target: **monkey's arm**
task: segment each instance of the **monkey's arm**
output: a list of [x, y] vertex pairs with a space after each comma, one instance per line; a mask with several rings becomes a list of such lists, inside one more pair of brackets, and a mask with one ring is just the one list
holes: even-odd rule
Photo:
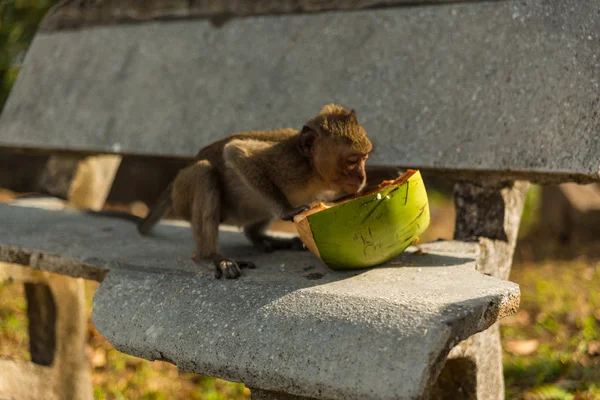
[[272, 143], [262, 141], [250, 140], [243, 140], [235, 139], [230, 142], [224, 147], [223, 154], [224, 159], [227, 166], [235, 171], [248, 188], [254, 191], [261, 196], [269, 203], [269, 207], [278, 217], [289, 219], [306, 208], [305, 207], [293, 208], [280, 188], [277, 187], [273, 181], [268, 178], [269, 174], [267, 168], [277, 168], [273, 165], [270, 165], [261, 153], [271, 147]]

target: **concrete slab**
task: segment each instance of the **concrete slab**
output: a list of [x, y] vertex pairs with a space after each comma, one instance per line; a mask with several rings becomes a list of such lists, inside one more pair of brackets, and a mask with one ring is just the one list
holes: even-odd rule
[[151, 360], [160, 359], [174, 363], [183, 369], [242, 382], [251, 387], [319, 398], [344, 399], [415, 399], [427, 393], [451, 348], [464, 339], [491, 326], [497, 319], [515, 312], [519, 301], [519, 290], [516, 284], [487, 276], [475, 271], [479, 250], [476, 244], [456, 242], [437, 242], [421, 246], [426, 254], [406, 253], [382, 267], [355, 272], [333, 272], [308, 252], [256, 253], [239, 233], [223, 231], [221, 237], [223, 253], [256, 262], [258, 269], [243, 272], [243, 277], [236, 281], [215, 280], [208, 269], [195, 265], [189, 258], [192, 247], [191, 232], [187, 226], [161, 224], [153, 237], [139, 237], [132, 223], [118, 219], [95, 217], [68, 210], [49, 210], [0, 204], [0, 260], [103, 281], [95, 295], [93, 320], [99, 330], [118, 350]]
[[546, 180], [553, 175], [580, 182], [600, 179], [599, 100], [600, 21], [596, 0], [518, 0], [385, 8], [347, 12], [337, 11], [300, 15], [261, 16], [233, 19], [217, 29], [209, 20], [156, 22], [39, 34], [34, 40], [0, 121], [0, 146], [188, 157], [213, 140], [237, 131], [286, 127], [298, 128], [324, 104], [333, 101], [355, 108], [376, 146], [370, 164], [455, 170], [459, 172], [504, 171], [521, 179]]

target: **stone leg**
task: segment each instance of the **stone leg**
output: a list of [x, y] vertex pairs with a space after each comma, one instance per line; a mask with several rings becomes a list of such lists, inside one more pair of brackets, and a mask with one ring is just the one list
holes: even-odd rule
[[562, 244], [580, 243], [592, 240], [600, 235], [600, 183], [584, 185], [573, 183], [565, 183], [560, 185], [542, 187], [539, 228], [537, 234], [548, 240], [558, 240]]
[[[25, 282], [28, 311], [31, 361], [0, 360], [0, 399], [39, 400], [65, 399], [84, 400], [93, 399], [89, 367], [85, 353], [87, 322], [83, 280], [37, 271], [11, 264], [0, 264], [0, 278]], [[36, 190], [67, 200], [77, 207], [95, 210], [102, 209], [121, 161], [121, 156], [108, 155], [84, 157], [69, 155], [52, 155], [47, 161], [37, 180]]]
[[86, 324], [87, 319], [83, 280], [45, 272], [36, 271], [12, 264], [0, 264], [2, 276], [25, 281], [25, 288], [28, 309], [31, 361], [0, 360], [0, 399], [18, 399], [22, 400], [57, 399], [91, 400], [93, 397], [89, 366], [85, 352], [87, 331]]
[[431, 400], [504, 400], [504, 384], [502, 362], [502, 355], [499, 331], [499, 325], [496, 323], [485, 331], [479, 333], [460, 343], [451, 350], [446, 363], [438, 378], [431, 394]]
[[56, 155], [50, 157], [43, 172], [38, 180], [37, 189], [63, 199], [67, 199], [77, 207], [89, 209], [97, 211], [102, 209], [110, 190], [121, 161], [121, 156], [111, 155], [92, 156], [83, 158], [79, 156]]
[[[483, 273], [503, 279], [508, 279], [517, 238], [521, 215], [529, 184], [525, 182], [493, 182], [487, 181], [483, 183], [460, 183], [455, 186], [456, 226], [454, 238], [459, 240], [480, 242], [481, 252], [477, 265], [478, 270]], [[494, 400], [504, 399], [504, 387], [502, 355], [498, 323], [484, 331], [479, 333], [460, 343], [451, 350], [446, 363], [432, 391], [431, 399], [463, 399]]]

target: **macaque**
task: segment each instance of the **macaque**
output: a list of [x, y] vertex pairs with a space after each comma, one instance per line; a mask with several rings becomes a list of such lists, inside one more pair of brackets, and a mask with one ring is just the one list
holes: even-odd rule
[[145, 219], [138, 223], [138, 231], [146, 235], [171, 206], [175, 214], [191, 222], [195, 243], [194, 260], [214, 263], [216, 277], [234, 279], [241, 275], [241, 268], [255, 268], [252, 262], [231, 259], [218, 253], [218, 228], [221, 223], [242, 226], [246, 237], [260, 250], [268, 252], [281, 249], [304, 249], [300, 238], [286, 239], [269, 236], [265, 232], [270, 223], [278, 218], [290, 220], [297, 214], [307, 209], [312, 202], [331, 201], [346, 195], [359, 193], [366, 185], [365, 163], [373, 147], [362, 126], [358, 123], [355, 112], [334, 104], [328, 104], [299, 130], [283, 129], [273, 131], [236, 133], [210, 144], [199, 151], [193, 164], [183, 169], [160, 197]]

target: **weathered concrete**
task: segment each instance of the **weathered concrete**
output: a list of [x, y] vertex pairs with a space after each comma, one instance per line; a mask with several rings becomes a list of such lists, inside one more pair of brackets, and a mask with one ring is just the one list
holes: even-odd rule
[[505, 280], [509, 278], [524, 203], [529, 186], [529, 182], [496, 182], [492, 180], [484, 183], [460, 183], [455, 186], [454, 196], [456, 211], [456, 217], [454, 239], [462, 241], [479, 241], [482, 253], [479, 260], [478, 269], [482, 272]]
[[0, 375], [0, 399], [36, 400], [40, 399], [59, 400], [62, 398], [48, 389], [48, 382], [52, 381], [54, 372], [53, 368], [36, 364], [29, 362], [6, 359], [0, 359], [0, 371], [3, 371]]
[[325, 103], [335, 101], [354, 108], [375, 143], [371, 164], [470, 171], [503, 171], [506, 176], [521, 174], [518, 179], [547, 180], [556, 174], [565, 180], [597, 180], [600, 166], [600, 97], [600, 18], [595, 0], [520, 1], [516, 0], [294, 15], [265, 16], [234, 19], [217, 29], [206, 20], [149, 23], [40, 34], [35, 39], [1, 118], [0, 146], [23, 147], [188, 157], [212, 140], [235, 131], [293, 126], [298, 128]]
[[100, 155], [87, 157], [79, 163], [69, 189], [68, 196], [69, 202], [75, 207], [94, 210], [98, 211], [102, 209], [110, 192], [113, 182], [121, 161], [121, 156], [115, 155]]
[[[517, 311], [519, 295], [518, 285], [476, 272], [478, 245], [458, 242], [437, 242], [423, 246], [426, 255], [404, 254], [384, 267], [355, 272], [332, 272], [308, 252], [281, 252], [277, 257], [256, 253], [239, 233], [222, 231], [223, 252], [232, 256], [253, 261], [259, 266], [236, 281], [215, 280], [209, 272], [189, 261], [192, 240], [189, 227], [161, 224], [153, 237], [143, 238], [136, 234], [134, 224], [121, 220], [100, 218], [69, 211], [56, 211], [1, 205], [0, 210], [0, 259], [81, 276], [100, 278], [110, 268], [95, 296], [93, 318], [98, 329], [118, 350], [144, 358], [168, 360], [184, 369], [245, 383], [251, 387], [318, 398], [369, 399], [416, 398], [427, 393], [451, 348], [462, 340], [489, 327], [500, 318]], [[65, 271], [61, 265], [66, 259], [70, 268]], [[98, 268], [102, 271], [95, 276], [89, 272]]]
[[85, 156], [79, 155], [71, 154], [69, 155], [53, 155], [49, 157], [43, 170], [39, 176], [35, 186], [29, 190], [33, 189], [37, 192], [46, 193], [62, 199], [67, 199], [68, 197], [72, 182], [76, 174], [79, 162], [83, 160]]
[[312, 398], [301, 396], [296, 396], [283, 393], [279, 392], [274, 392], [266, 391], [258, 389], [251, 389], [251, 400], [311, 400]]
[[85, 345], [87, 336], [86, 309], [83, 280], [47, 272], [35, 271], [10, 264], [0, 263], [0, 280], [9, 279], [26, 282], [27, 288], [28, 312], [30, 328], [30, 346], [32, 362], [13, 360], [0, 360], [0, 399], [36, 400], [40, 399], [57, 400], [63, 399], [86, 400], [93, 399], [89, 367], [85, 351]]
[[116, 155], [102, 155], [86, 157], [78, 155], [61, 155], [54, 155], [49, 158], [34, 189], [63, 199], [67, 199], [76, 207], [94, 210], [102, 209], [110, 190], [121, 161], [121, 157]]

